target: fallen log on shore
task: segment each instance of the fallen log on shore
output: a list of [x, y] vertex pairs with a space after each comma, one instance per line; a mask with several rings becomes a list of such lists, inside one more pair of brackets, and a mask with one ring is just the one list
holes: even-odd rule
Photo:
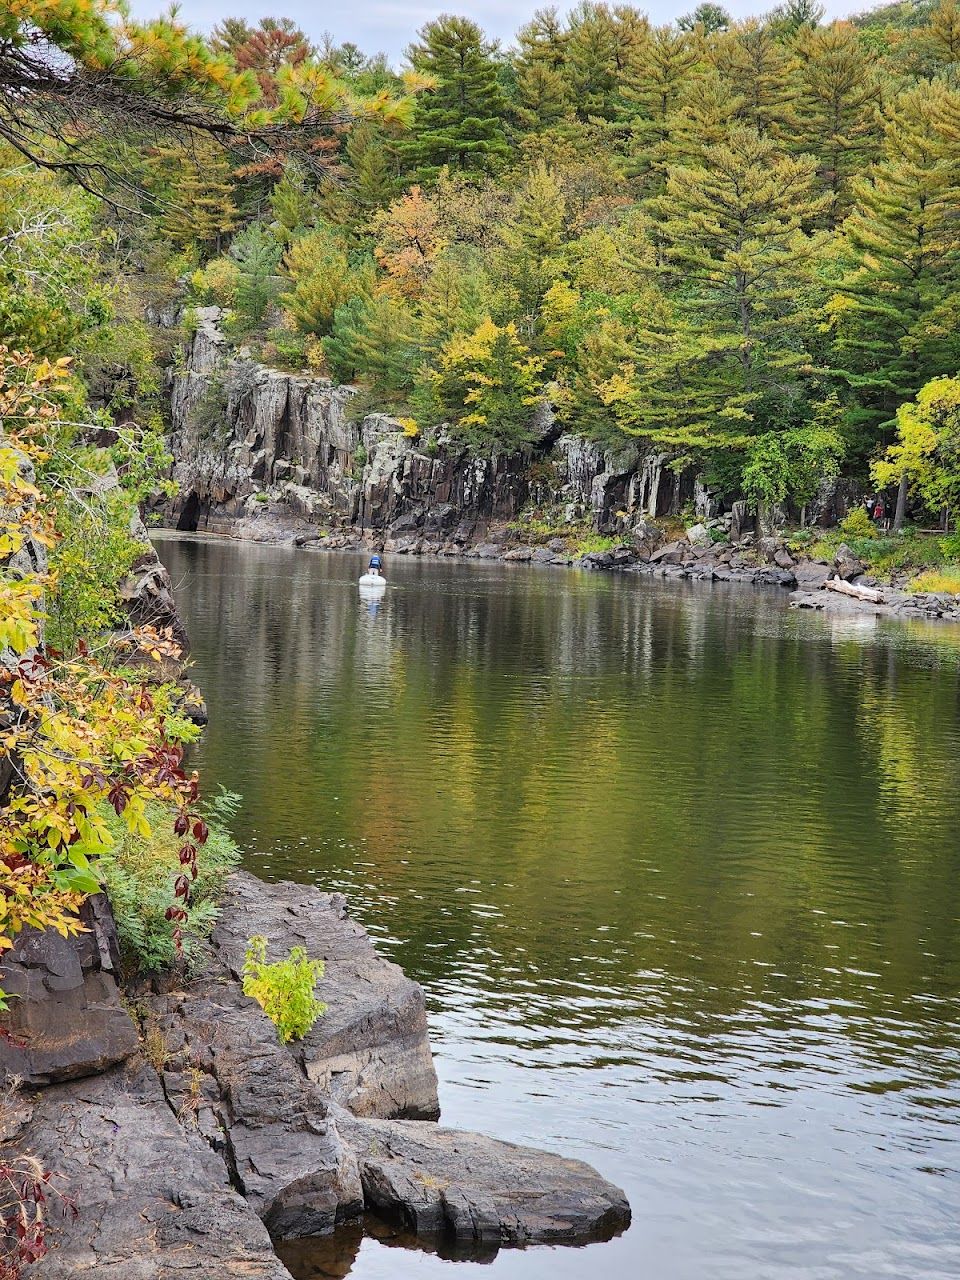
[[839, 578], [831, 578], [823, 583], [823, 587], [860, 600], [878, 604], [883, 603], [883, 593], [878, 589], [851, 583]]

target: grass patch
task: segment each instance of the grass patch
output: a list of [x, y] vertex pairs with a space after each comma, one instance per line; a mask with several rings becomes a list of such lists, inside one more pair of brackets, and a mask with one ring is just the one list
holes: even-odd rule
[[912, 530], [906, 530], [901, 533], [862, 538], [849, 538], [842, 535], [842, 526], [819, 539], [809, 550], [811, 558], [829, 562], [833, 560], [841, 543], [845, 542], [875, 577], [888, 580], [895, 576], [910, 577], [931, 570], [938, 570], [957, 557], [953, 547], [955, 535], [940, 537], [920, 534]]
[[918, 593], [922, 592], [960, 594], [960, 565], [946, 565], [941, 569], [933, 569], [922, 572], [910, 585], [910, 591]]
[[591, 534], [575, 540], [573, 549], [575, 557], [579, 558], [588, 554], [613, 550], [622, 544], [622, 539], [596, 534]]

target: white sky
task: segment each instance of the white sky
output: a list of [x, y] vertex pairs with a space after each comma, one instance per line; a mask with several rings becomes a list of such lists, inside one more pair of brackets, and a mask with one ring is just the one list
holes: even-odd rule
[[[351, 40], [368, 54], [384, 51], [398, 64], [405, 48], [423, 24], [445, 11], [461, 14], [477, 21], [489, 35], [507, 44], [518, 27], [549, 0], [463, 0], [459, 3], [433, 3], [423, 0], [410, 4], [394, 0], [364, 0], [360, 3], [332, 0], [322, 5], [311, 0], [183, 0], [180, 16], [193, 26], [206, 31], [225, 16], [238, 16], [254, 22], [266, 14], [291, 17], [315, 41], [328, 30], [338, 43]], [[648, 4], [638, 4], [656, 24], [667, 22], [694, 9], [698, 0], [653, 0]], [[736, 18], [764, 12], [773, 7], [777, 0], [720, 0]], [[829, 17], [838, 17], [872, 7], [878, 0], [823, 0]], [[130, 0], [134, 17], [152, 17], [166, 7], [167, 0]], [[559, 3], [561, 11], [573, 6]]]

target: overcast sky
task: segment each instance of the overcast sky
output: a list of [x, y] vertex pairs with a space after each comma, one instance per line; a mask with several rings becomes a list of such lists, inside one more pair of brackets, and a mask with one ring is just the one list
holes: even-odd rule
[[[352, 4], [345, 0], [322, 4], [303, 0], [227, 0], [185, 0], [180, 14], [195, 27], [206, 30], [225, 16], [239, 16], [255, 22], [266, 13], [293, 18], [314, 41], [329, 31], [338, 43], [351, 40], [368, 53], [385, 52], [398, 64], [408, 43], [422, 25], [444, 11], [467, 15], [483, 26], [487, 33], [508, 45], [514, 33], [546, 0], [471, 0], [459, 3], [404, 3], [399, 0], [366, 0]], [[694, 9], [698, 0], [653, 0], [648, 4], [637, 4], [657, 23], [667, 22]], [[738, 18], [760, 13], [774, 6], [777, 0], [722, 0], [728, 11]], [[872, 7], [871, 0], [851, 3], [840, 0], [824, 0], [829, 18]], [[132, 10], [137, 17], [152, 17], [166, 7], [166, 0], [132, 0]], [[559, 4], [561, 11], [573, 5]]]

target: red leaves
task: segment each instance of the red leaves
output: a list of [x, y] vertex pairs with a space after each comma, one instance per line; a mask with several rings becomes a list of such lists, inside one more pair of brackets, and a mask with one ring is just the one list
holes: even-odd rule
[[107, 798], [117, 815], [121, 816], [127, 804], [129, 796], [129, 790], [118, 778], [112, 784], [107, 794]]
[[[189, 816], [184, 810], [178, 813], [173, 826], [174, 832], [179, 838], [186, 834], [189, 828]], [[185, 860], [181, 855], [181, 861]]]
[[209, 835], [209, 831], [205, 822], [198, 817], [194, 822], [193, 829], [193, 834], [198, 843], [202, 845], [207, 841]]
[[48, 1253], [46, 1216], [50, 1196], [60, 1201], [64, 1216], [70, 1212], [75, 1219], [78, 1215], [75, 1198], [64, 1194], [55, 1185], [55, 1174], [32, 1156], [18, 1156], [0, 1163], [0, 1280], [20, 1280], [23, 1267], [39, 1262]]

